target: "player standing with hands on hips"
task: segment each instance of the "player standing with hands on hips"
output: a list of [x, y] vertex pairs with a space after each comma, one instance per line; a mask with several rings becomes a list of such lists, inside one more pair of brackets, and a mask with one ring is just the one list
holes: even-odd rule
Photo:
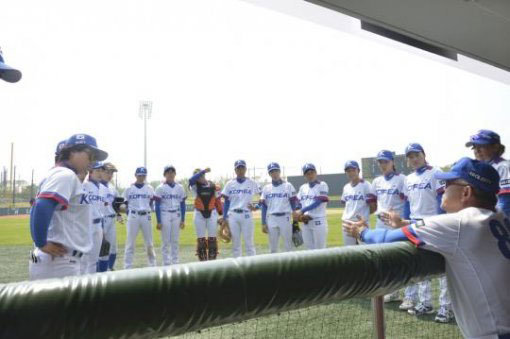
[[246, 255], [251, 256], [256, 254], [254, 242], [254, 224], [252, 216], [252, 211], [257, 209], [252, 203], [254, 195], [260, 194], [260, 190], [256, 182], [246, 177], [246, 162], [243, 160], [239, 160], [234, 163], [236, 178], [229, 181], [225, 186], [222, 192], [224, 199], [224, 222], [229, 226], [232, 238], [232, 254], [234, 258], [241, 256], [242, 251], [241, 246], [241, 236], [243, 237], [245, 245]]
[[264, 233], [268, 233], [271, 254], [278, 252], [278, 247], [280, 236], [282, 237], [285, 251], [292, 251], [292, 224], [291, 217], [292, 211], [297, 210], [299, 203], [294, 186], [290, 183], [282, 180], [280, 167], [278, 163], [273, 162], [268, 165], [267, 170], [273, 181], [264, 187], [262, 191], [261, 197], [262, 229]]
[[148, 257], [148, 266], [156, 266], [156, 258], [154, 250], [151, 217], [152, 205], [154, 198], [154, 192], [153, 188], [145, 183], [148, 170], [144, 167], [138, 167], [135, 172], [136, 182], [126, 189], [124, 196], [126, 206], [127, 220], [127, 234], [124, 263], [124, 269], [132, 268], [136, 239], [139, 231], [141, 228], [144, 240], [146, 252]]
[[327, 202], [329, 201], [328, 196], [329, 189], [327, 183], [318, 180], [315, 165], [308, 163], [303, 166], [302, 171], [307, 182], [300, 187], [297, 197], [302, 208], [294, 211], [293, 215], [294, 219], [298, 220], [304, 223], [302, 230], [303, 241], [307, 249], [320, 249], [326, 247], [328, 228], [326, 213]]
[[85, 134], [76, 134], [69, 138], [59, 153], [57, 165], [51, 169], [43, 180], [30, 214], [30, 232], [36, 248], [32, 251], [29, 266], [29, 276], [31, 280], [52, 278], [79, 275], [81, 257], [92, 249], [92, 244], [90, 236], [91, 208], [79, 176], [86, 173], [91, 163], [97, 160], [103, 160], [107, 158], [107, 153], [98, 148], [95, 138]]
[[[342, 221], [348, 220], [353, 221], [357, 221], [361, 217], [369, 221], [369, 216], [377, 210], [377, 202], [375, 194], [371, 184], [360, 178], [360, 168], [358, 163], [353, 160], [345, 162], [344, 169], [349, 181], [344, 187], [342, 193], [341, 200], [345, 205], [344, 211], [342, 217]], [[343, 237], [344, 245], [356, 245], [358, 241], [343, 231]]]
[[216, 232], [218, 220], [218, 215], [222, 215], [223, 211], [223, 206], [221, 202], [221, 198], [220, 187], [205, 178], [205, 174], [210, 172], [210, 168], [205, 168], [204, 170], [196, 169], [193, 175], [189, 180], [189, 184], [194, 198], [194, 221], [197, 240], [197, 249], [196, 254], [200, 261], [215, 260], [218, 254], [218, 246]]
[[157, 220], [157, 229], [161, 231], [163, 265], [177, 264], [179, 261], [179, 240], [180, 230], [185, 228], [185, 223], [186, 206], [185, 202], [187, 197], [184, 189], [182, 185], [175, 182], [176, 170], [174, 166], [170, 165], [164, 167], [163, 174], [165, 178], [165, 182], [158, 186], [155, 193], [155, 209]]
[[422, 220], [403, 220], [394, 214], [388, 221], [396, 230], [381, 229], [369, 230], [362, 221], [346, 225], [345, 229], [365, 243], [379, 243], [409, 240], [417, 246], [439, 253], [445, 258], [448, 287], [451, 293], [453, 310], [462, 334], [465, 338], [504, 339], [510, 338], [510, 293], [508, 293], [508, 282], [510, 278], [510, 220], [501, 212], [496, 210], [497, 194], [499, 190], [499, 176], [496, 170], [489, 164], [463, 157], [446, 173], [436, 172], [434, 176], [436, 180], [447, 180], [441, 206], [448, 214], [426, 217]]
[[472, 147], [475, 158], [480, 161], [486, 162], [494, 167], [498, 172], [500, 176], [500, 190], [498, 194], [498, 201], [497, 208], [503, 211], [508, 216], [510, 216], [510, 161], [501, 158], [505, 151], [505, 146], [501, 144], [500, 137], [497, 133], [489, 130], [480, 130], [478, 133], [470, 137], [470, 141], [466, 143], [466, 147]]

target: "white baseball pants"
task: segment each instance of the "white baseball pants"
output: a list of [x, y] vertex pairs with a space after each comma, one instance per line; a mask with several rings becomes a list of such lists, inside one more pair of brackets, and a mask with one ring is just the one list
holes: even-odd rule
[[148, 257], [148, 266], [156, 266], [156, 259], [153, 242], [152, 227], [151, 216], [150, 212], [144, 215], [137, 214], [130, 211], [127, 220], [127, 235], [124, 262], [124, 268], [127, 269], [132, 268], [135, 246], [137, 236], [140, 229], [141, 229], [144, 240], [146, 252]]
[[161, 211], [161, 221], [162, 227], [161, 232], [163, 265], [177, 264], [179, 260], [178, 256], [179, 254], [179, 237], [180, 233], [181, 213], [179, 212], [175, 212]]
[[106, 240], [110, 243], [110, 254], [116, 254], [117, 252], [117, 244], [116, 229], [115, 224], [116, 226], [115, 217], [106, 217], [104, 220], [104, 236]]
[[204, 218], [200, 211], [195, 210], [194, 215], [194, 222], [197, 238], [212, 237], [217, 237], [217, 225], [218, 215], [216, 211], [217, 210], [213, 210], [209, 218]]
[[229, 212], [228, 219], [230, 229], [232, 237], [232, 254], [234, 258], [241, 256], [242, 252], [241, 243], [241, 236], [243, 237], [245, 245], [246, 256], [252, 256], [256, 254], [254, 243], [254, 225], [251, 212], [238, 213], [234, 212]]
[[102, 242], [103, 234], [103, 230], [100, 222], [92, 225], [92, 247], [90, 252], [84, 254], [81, 259], [80, 270], [80, 274], [89, 274], [97, 272], [97, 264], [99, 257]]
[[36, 248], [32, 251], [29, 263], [29, 280], [34, 280], [56, 278], [61, 278], [69, 276], [75, 276], [80, 275], [80, 258], [77, 256], [72, 256], [72, 251], [68, 250], [67, 254], [61, 257], [55, 257], [42, 251], [38, 248]]
[[302, 224], [302, 233], [304, 244], [307, 249], [321, 249], [326, 247], [326, 243], [328, 231], [328, 226], [326, 218], [314, 218], [307, 223], [309, 224]]
[[267, 217], [267, 224], [269, 241], [270, 249], [271, 253], [277, 253], [280, 237], [280, 235], [283, 240], [284, 247], [285, 251], [291, 251], [293, 247], [292, 240], [292, 226], [291, 221], [290, 214], [286, 214], [282, 216], [277, 216], [268, 214]]

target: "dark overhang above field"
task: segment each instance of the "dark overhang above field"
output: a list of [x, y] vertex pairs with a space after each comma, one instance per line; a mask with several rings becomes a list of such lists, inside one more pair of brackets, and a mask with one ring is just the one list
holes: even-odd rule
[[363, 30], [369, 31], [383, 37], [380, 41], [391, 39], [412, 47], [398, 47], [426, 56], [427, 53], [418, 53], [417, 48], [442, 57], [443, 61], [453, 66], [500, 81], [510, 84], [510, 1], [504, 0], [305, 0], [244, 0], [317, 23], [376, 40]]

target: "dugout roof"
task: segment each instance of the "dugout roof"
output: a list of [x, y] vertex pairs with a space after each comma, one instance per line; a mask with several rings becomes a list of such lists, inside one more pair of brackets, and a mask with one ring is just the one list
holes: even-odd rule
[[348, 32], [418, 54], [510, 85], [510, 1], [506, 0], [299, 0], [243, 0], [248, 2], [272, 9], [322, 25]]

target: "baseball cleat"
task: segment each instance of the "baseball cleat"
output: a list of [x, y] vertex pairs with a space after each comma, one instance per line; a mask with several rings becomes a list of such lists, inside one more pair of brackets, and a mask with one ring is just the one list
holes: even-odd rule
[[408, 298], [404, 298], [403, 302], [399, 305], [399, 309], [402, 310], [408, 310], [414, 308], [415, 304], [413, 300]]
[[453, 312], [445, 307], [440, 307], [435, 318], [435, 322], [442, 323], [450, 323], [454, 318], [454, 316]]
[[417, 304], [415, 307], [408, 310], [408, 313], [414, 315], [419, 316], [427, 314], [431, 314], [435, 311], [433, 311], [433, 307], [429, 305], [425, 305], [422, 303]]

